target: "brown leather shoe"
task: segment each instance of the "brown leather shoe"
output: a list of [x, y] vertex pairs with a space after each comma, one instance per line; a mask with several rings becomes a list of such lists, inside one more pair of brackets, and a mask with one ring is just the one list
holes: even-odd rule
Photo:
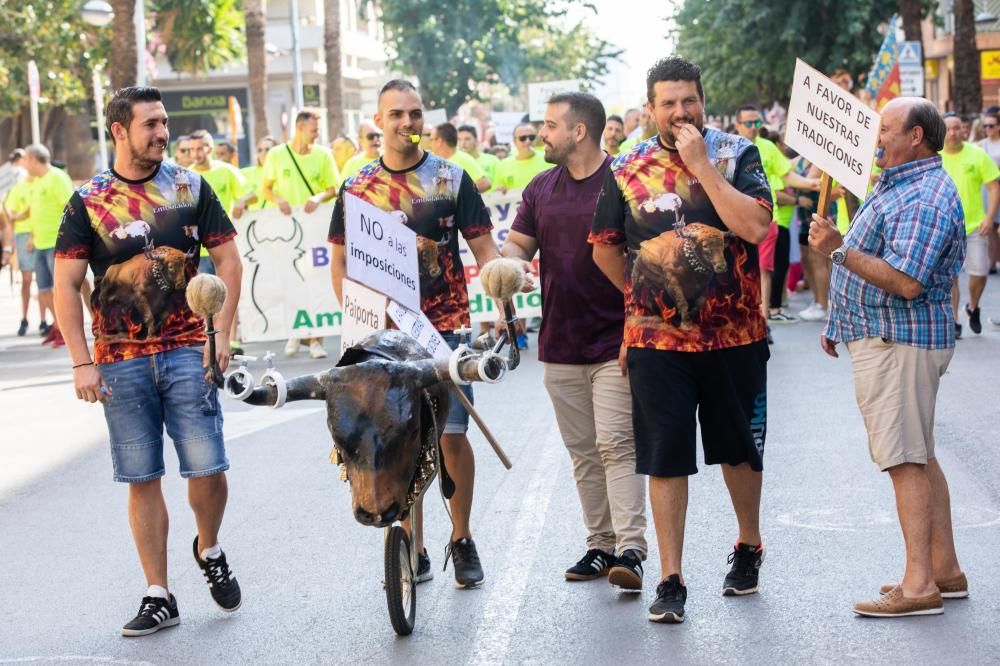
[[887, 618], [923, 615], [934, 615], [943, 613], [943, 602], [940, 592], [935, 592], [924, 597], [912, 598], [903, 597], [902, 587], [897, 586], [874, 600], [855, 604], [853, 611], [862, 616]]
[[[967, 579], [964, 573], [951, 578], [935, 581], [938, 588], [941, 594], [942, 598], [949, 599], [967, 598], [969, 596]], [[884, 584], [880, 588], [880, 593], [884, 594], [890, 591], [899, 585], [899, 583]]]

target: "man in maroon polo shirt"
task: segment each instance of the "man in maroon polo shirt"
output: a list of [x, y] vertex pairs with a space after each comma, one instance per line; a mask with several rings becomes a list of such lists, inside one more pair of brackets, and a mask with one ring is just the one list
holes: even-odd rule
[[540, 132], [545, 148], [545, 159], [558, 165], [536, 176], [524, 190], [519, 210], [502, 249], [503, 256], [530, 261], [537, 251], [540, 255], [543, 313], [538, 355], [544, 366], [544, 382], [551, 399], [560, 431], [570, 455], [588, 537], [586, 555], [565, 573], [567, 580], [591, 580], [607, 575], [611, 583], [629, 592], [642, 590], [642, 563], [647, 553], [644, 482], [636, 473], [631, 411], [631, 395], [624, 362], [623, 331], [624, 322], [623, 295], [594, 264], [588, 235], [603, 181], [612, 159], [601, 150], [600, 143], [605, 124], [605, 112], [599, 100], [591, 95], [573, 92], [551, 97]]

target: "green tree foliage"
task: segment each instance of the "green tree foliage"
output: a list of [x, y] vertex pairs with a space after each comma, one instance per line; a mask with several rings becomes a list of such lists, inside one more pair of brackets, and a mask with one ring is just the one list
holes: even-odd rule
[[424, 103], [433, 108], [446, 108], [452, 113], [465, 101], [477, 98], [476, 82], [503, 83], [516, 93], [522, 84], [533, 81], [581, 77], [592, 80], [607, 74], [609, 62], [620, 54], [581, 23], [567, 25], [569, 2], [561, 0], [400, 0], [380, 0], [379, 7], [396, 68], [419, 77]]
[[79, 0], [0, 0], [0, 106], [0, 117], [16, 115], [28, 104], [27, 63], [34, 58], [40, 73], [41, 83], [40, 107], [42, 111], [56, 107], [80, 108], [90, 97], [92, 65], [106, 62], [109, 45], [110, 30], [92, 28], [81, 19]]
[[148, 5], [153, 14], [153, 27], [157, 44], [161, 45], [172, 68], [179, 73], [202, 74], [243, 58], [246, 52], [245, 27], [242, 3], [238, 0], [155, 0]]
[[673, 33], [679, 53], [701, 66], [709, 111], [726, 114], [746, 101], [759, 103], [788, 98], [796, 56], [828, 75], [838, 68], [849, 70], [857, 82], [868, 72], [883, 37], [877, 29], [898, 11], [898, 0], [770, 0], [685, 0], [673, 17]]

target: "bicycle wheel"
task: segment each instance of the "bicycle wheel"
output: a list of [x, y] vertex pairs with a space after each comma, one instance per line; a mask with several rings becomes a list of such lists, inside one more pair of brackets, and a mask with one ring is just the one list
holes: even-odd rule
[[404, 529], [398, 525], [390, 528], [388, 536], [385, 541], [385, 588], [390, 617], [393, 628], [398, 635], [409, 635], [413, 630], [415, 623], [416, 600], [414, 575], [410, 560], [410, 540]]

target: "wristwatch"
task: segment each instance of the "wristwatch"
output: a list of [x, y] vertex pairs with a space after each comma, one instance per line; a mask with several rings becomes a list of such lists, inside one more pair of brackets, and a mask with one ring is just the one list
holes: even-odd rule
[[845, 263], [848, 249], [848, 245], [844, 244], [838, 248], [831, 253], [830, 257], [834, 265], [842, 265]]

